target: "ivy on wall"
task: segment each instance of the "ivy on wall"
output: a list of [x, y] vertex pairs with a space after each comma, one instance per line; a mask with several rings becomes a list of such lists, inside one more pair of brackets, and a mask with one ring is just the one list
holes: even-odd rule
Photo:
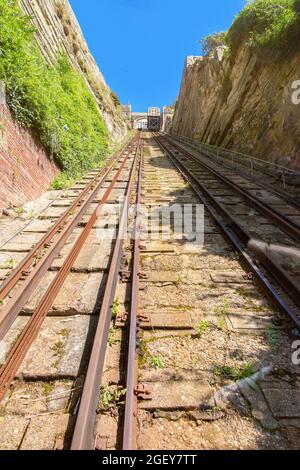
[[65, 55], [59, 55], [55, 66], [50, 66], [41, 53], [34, 36], [34, 30], [29, 18], [22, 14], [16, 0], [0, 0], [0, 80], [4, 81], [6, 87], [8, 104], [15, 118], [23, 125], [37, 131], [42, 142], [67, 176], [72, 177], [77, 176], [99, 164], [107, 156], [109, 144], [109, 137], [107, 129], [97, 107], [96, 102], [89, 90], [83, 77], [71, 67]]

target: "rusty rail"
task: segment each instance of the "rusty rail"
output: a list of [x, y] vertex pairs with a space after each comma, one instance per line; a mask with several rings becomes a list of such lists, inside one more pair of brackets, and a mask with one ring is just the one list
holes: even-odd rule
[[288, 217], [281, 213], [250, 193], [245, 189], [238, 185], [206, 163], [202, 161], [190, 152], [183, 146], [174, 141], [168, 135], [163, 137], [175, 148], [179, 151], [182, 152], [192, 160], [210, 172], [228, 186], [233, 189], [245, 198], [248, 203], [254, 208], [275, 222], [283, 231], [296, 240], [300, 240], [300, 225]]
[[[269, 281], [247, 252], [245, 248], [250, 240], [246, 232], [216, 200], [209, 192], [202, 183], [199, 182], [192, 174], [168, 148], [161, 141], [157, 134], [153, 135], [158, 144], [166, 153], [178, 171], [183, 177], [188, 182], [199, 199], [203, 204], [230, 243], [232, 244], [254, 276], [263, 291], [277, 308], [283, 313], [292, 321], [296, 328], [300, 330], [300, 319], [294, 310], [283, 299]], [[276, 263], [269, 258], [269, 267], [271, 275], [278, 279], [282, 288], [287, 289], [288, 279], [280, 272], [276, 273]], [[230, 221], [230, 228], [225, 224], [222, 217]]]
[[118, 233], [113, 252], [107, 282], [101, 308], [88, 368], [82, 394], [71, 445], [71, 450], [94, 450], [96, 445], [95, 438], [95, 425], [104, 365], [105, 356], [108, 342], [109, 329], [112, 317], [112, 310], [119, 273], [122, 254], [123, 243], [126, 232], [128, 217], [128, 211], [135, 178], [135, 174], [140, 154], [141, 148], [139, 143], [131, 171], [121, 215]]
[[140, 246], [141, 216], [140, 211], [142, 183], [142, 169], [143, 161], [142, 156], [139, 165], [139, 172], [136, 205], [135, 223], [133, 233], [134, 242], [133, 261], [131, 297], [129, 320], [129, 343], [128, 352], [127, 375], [126, 392], [123, 439], [123, 450], [137, 450], [137, 418], [138, 386], [138, 360], [137, 327], [139, 308], [139, 294]]
[[132, 145], [132, 141], [125, 144], [121, 150], [115, 154], [101, 170], [87, 185], [85, 189], [78, 195], [71, 205], [61, 216], [54, 225], [33, 248], [15, 269], [10, 274], [6, 280], [0, 285], [0, 302], [4, 300], [5, 298], [16, 285], [23, 275], [32, 270], [43, 250], [48, 248], [49, 244], [51, 244], [55, 236], [65, 230], [67, 221], [74, 213], [78, 208], [84, 204], [84, 198], [96, 188], [96, 191], [101, 186], [103, 179], [117, 162], [120, 157], [126, 149]]
[[[281, 264], [277, 257], [266, 254], [261, 257], [261, 262], [270, 273], [279, 283], [286, 292], [293, 300], [296, 306], [300, 307], [300, 287], [298, 282], [282, 268]], [[230, 223], [234, 231], [245, 245], [249, 243], [251, 239], [247, 232], [231, 215], [216, 199], [207, 189], [204, 184], [201, 184], [202, 190], [210, 200], [214, 206]], [[277, 224], [281, 229], [281, 221], [284, 225], [284, 220], [278, 219], [276, 217]], [[181, 149], [179, 150], [184, 154], [190, 156], [189, 152], [185, 152], [185, 150]], [[197, 163], [198, 159], [192, 159]], [[173, 146], [177, 149], [177, 145]], [[222, 175], [219, 175], [221, 180]], [[266, 208], [268, 207], [266, 203]]]
[[[279, 170], [272, 173], [265, 171], [269, 164], [273, 162], [268, 162], [264, 160], [256, 159], [247, 155], [237, 153], [228, 149], [222, 149], [221, 147], [213, 146], [208, 144], [200, 143], [192, 139], [184, 137], [170, 132], [170, 136], [177, 141], [186, 145], [194, 150], [198, 153], [210, 158], [213, 157], [217, 163], [222, 162], [222, 167], [232, 170], [237, 174], [250, 181], [255, 183], [263, 190], [268, 190], [272, 193], [280, 197], [296, 208], [300, 208], [300, 201], [296, 194], [287, 192], [283, 189], [278, 188], [278, 183], [282, 182], [284, 187], [286, 175], [298, 177], [300, 172], [292, 172], [292, 175], [288, 168], [277, 166], [276, 164], [273, 166]], [[255, 175], [255, 163], [259, 164], [260, 168], [258, 168], [257, 175]], [[266, 164], [266, 168], [261, 167]], [[278, 174], [282, 176], [278, 178]]]
[[[99, 212], [108, 199], [130, 156], [128, 152], [113, 178], [111, 183], [102, 197], [99, 204], [91, 216], [71, 251], [67, 257], [58, 273], [45, 293], [39, 303], [34, 313], [9, 353], [4, 365], [0, 368], [0, 400], [2, 400], [16, 374], [32, 343], [36, 337], [43, 322], [47, 314], [59, 292], [64, 282], [79, 254], [97, 219]], [[6, 327], [14, 320], [11, 316], [7, 318]], [[109, 172], [105, 174], [108, 176]]]

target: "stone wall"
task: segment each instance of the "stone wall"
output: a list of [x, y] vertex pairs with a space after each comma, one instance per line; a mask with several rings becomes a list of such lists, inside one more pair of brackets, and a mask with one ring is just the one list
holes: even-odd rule
[[271, 57], [262, 62], [249, 48], [241, 47], [238, 52], [234, 62], [227, 58], [223, 48], [218, 49], [214, 55], [209, 57], [189, 57], [186, 62], [174, 120], [173, 131], [196, 140], [233, 149], [237, 151], [248, 153], [261, 158], [271, 160], [295, 168], [299, 168], [300, 132], [300, 106], [292, 103], [292, 85], [295, 80], [300, 79], [300, 59], [299, 55], [277, 63], [272, 62]]
[[55, 164], [46, 153], [38, 138], [30, 131], [19, 126], [12, 118], [8, 107], [4, 103], [0, 105], [0, 117], [1, 121], [0, 136], [0, 213], [6, 208], [13, 206], [18, 206], [29, 200], [39, 197], [42, 193], [48, 189], [50, 184], [59, 171]]
[[120, 108], [117, 104], [114, 96], [105, 82], [104, 78], [89, 49], [79, 24], [68, 0], [19, 0], [20, 5], [24, 12], [32, 17], [32, 21], [36, 29], [36, 37], [42, 52], [48, 62], [53, 63], [58, 53], [62, 51], [68, 56], [69, 60], [73, 67], [83, 74], [89, 86], [97, 101], [101, 113], [105, 121], [111, 136], [112, 140], [117, 141], [124, 137], [127, 132], [127, 127]]

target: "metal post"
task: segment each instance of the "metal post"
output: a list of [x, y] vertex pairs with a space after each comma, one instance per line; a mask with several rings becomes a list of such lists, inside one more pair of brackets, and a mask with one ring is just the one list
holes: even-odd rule
[[282, 173], [282, 177], [283, 181], [284, 190], [286, 190], [286, 183], [285, 172], [283, 169]]

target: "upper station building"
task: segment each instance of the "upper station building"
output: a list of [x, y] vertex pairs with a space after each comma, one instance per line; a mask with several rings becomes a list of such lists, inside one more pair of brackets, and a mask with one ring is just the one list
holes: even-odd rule
[[161, 109], [158, 107], [149, 107], [147, 112], [143, 113], [139, 112], [132, 112], [132, 108], [131, 105], [122, 105], [122, 112], [125, 118], [133, 129], [147, 130], [155, 132], [162, 130], [166, 133], [170, 128], [174, 111], [172, 107], [163, 107], [163, 113], [161, 113]]
[[148, 114], [147, 118], [148, 124], [148, 129], [149, 131], [158, 132], [161, 130], [161, 112], [160, 108], [155, 107], [152, 107], [148, 108]]

